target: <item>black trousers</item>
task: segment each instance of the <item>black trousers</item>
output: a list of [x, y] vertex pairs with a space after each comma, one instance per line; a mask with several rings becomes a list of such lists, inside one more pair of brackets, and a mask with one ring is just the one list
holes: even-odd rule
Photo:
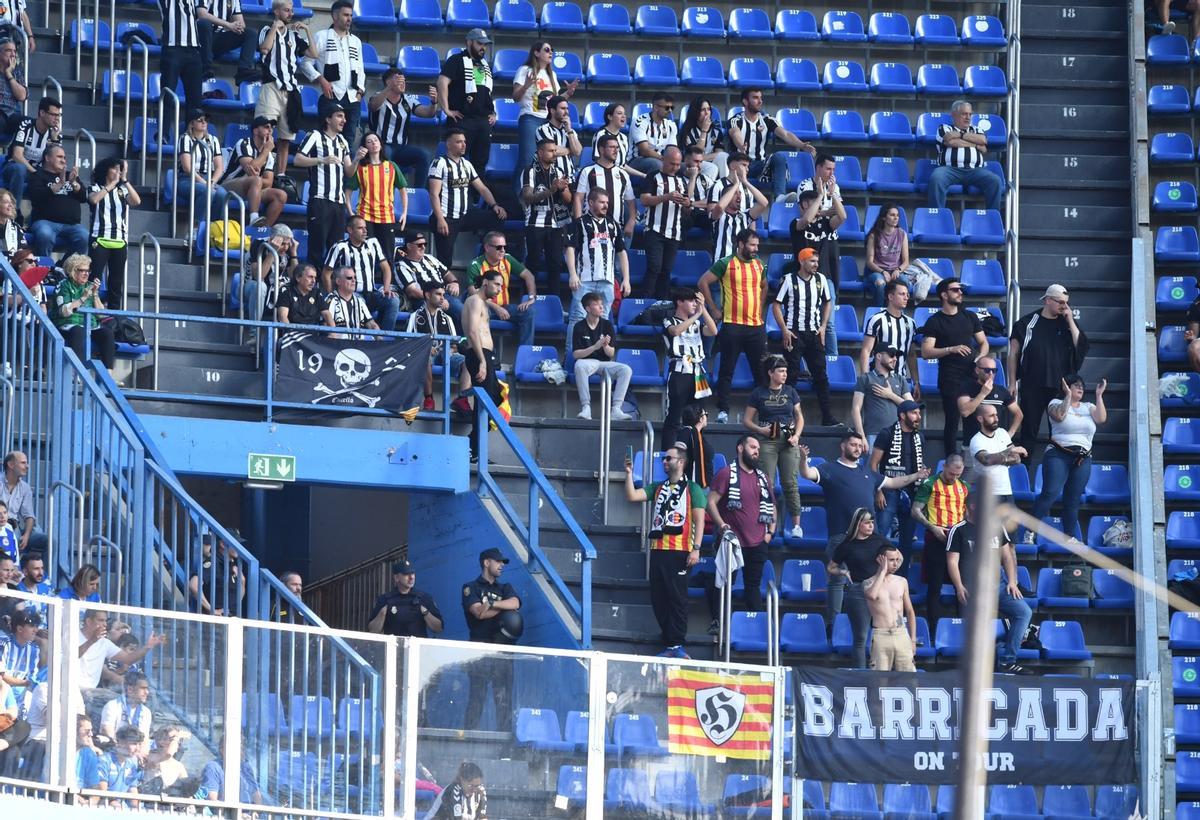
[[1049, 388], [1022, 381], [1019, 385], [1018, 404], [1024, 415], [1018, 438], [1020, 444], [1032, 454], [1040, 434], [1043, 420], [1047, 406], [1051, 400], [1061, 395], [1061, 387]]
[[811, 377], [814, 391], [817, 397], [823, 424], [829, 424], [833, 422], [824, 339], [814, 331], [801, 331], [795, 334], [791, 350], [784, 350], [784, 357], [788, 367], [788, 382], [794, 384], [799, 375], [802, 359]]
[[[488, 350], [483, 351], [483, 357], [487, 364], [487, 374], [481, 383], [477, 378], [477, 374], [481, 361], [480, 354], [471, 347], [464, 351], [464, 366], [467, 367], [475, 386], [481, 386], [498, 407], [502, 399], [500, 384], [497, 377], [498, 361], [494, 351]], [[474, 413], [470, 438], [470, 448], [472, 455], [478, 455], [479, 431], [478, 415]]]
[[690, 373], [679, 373], [672, 371], [668, 377], [667, 386], [667, 404], [665, 417], [662, 430], [662, 445], [664, 449], [674, 444], [682, 418], [683, 410], [690, 405], [699, 403], [703, 401], [695, 398], [695, 376]]
[[243, 33], [239, 34], [228, 29], [219, 29], [208, 21], [197, 21], [197, 30], [201, 44], [202, 66], [205, 72], [210, 70], [216, 55], [221, 55], [240, 47], [241, 49], [237, 69], [239, 73], [253, 71], [255, 66], [255, 58], [258, 52], [258, 42], [259, 26], [247, 25]]
[[837, 239], [826, 239], [820, 243], [818, 250], [818, 257], [819, 271], [825, 275], [834, 285], [835, 291], [840, 290], [840, 247]]
[[649, 565], [649, 588], [652, 609], [662, 632], [663, 642], [666, 647], [681, 646], [686, 640], [688, 603], [687, 592], [688, 584], [687, 551], [651, 549]]
[[461, 231], [473, 231], [477, 233], [486, 231], [499, 230], [503, 225], [492, 209], [469, 208], [459, 219], [447, 219], [448, 233], [444, 235], [435, 230], [433, 234], [434, 238], [436, 255], [439, 260], [448, 267], [452, 267], [454, 247]]
[[717, 338], [717, 343], [721, 358], [721, 362], [717, 380], [716, 391], [718, 410], [729, 411], [729, 397], [734, 372], [739, 356], [744, 353], [754, 377], [756, 384], [761, 382], [761, 371], [764, 358], [767, 352], [767, 338], [764, 326], [754, 326], [725, 323], [721, 326]]
[[[184, 86], [184, 100], [181, 105], [181, 111], [185, 113], [190, 110], [201, 108], [202, 98], [203, 73], [204, 72], [201, 48], [197, 47], [165, 46], [161, 50], [160, 63], [162, 88], [174, 91], [178, 82], [182, 78]], [[160, 133], [175, 134], [182, 125], [169, 123], [170, 128], [160, 128]]]
[[[112, 329], [105, 326], [92, 326], [91, 336], [92, 356], [101, 360], [106, 368], [112, 369], [115, 361], [115, 341]], [[62, 334], [64, 339], [82, 363], [86, 364], [85, 352], [86, 334], [83, 325], [76, 325], [69, 328], [62, 328]]]
[[[466, 156], [481, 177], [486, 177], [485, 170], [489, 159], [492, 140], [492, 128], [486, 117], [466, 117], [457, 123], [457, 127], [463, 130], [467, 141]], [[447, 122], [448, 127], [455, 124]]]
[[[394, 222], [380, 223], [367, 221], [366, 225], [369, 236], [377, 239], [384, 251], [385, 257], [390, 265], [394, 265], [393, 259], [395, 255], [395, 249], [398, 223]], [[399, 291], [394, 270], [393, 272], [393, 290]]]
[[957, 442], [961, 416], [957, 404], [956, 389], [949, 385], [942, 385], [939, 381], [938, 388], [941, 399], [944, 420], [943, 429], [943, 442], [945, 455], [958, 451]]
[[347, 213], [344, 205], [322, 198], [310, 197], [307, 208], [308, 252], [308, 261], [316, 267], [319, 272], [323, 269], [327, 254], [332, 245], [343, 239], [346, 232]]
[[512, 684], [513, 672], [512, 659], [507, 656], [494, 655], [479, 658], [468, 663], [469, 692], [464, 721], [464, 728], [468, 730], [478, 729], [488, 689], [490, 683], [495, 710], [496, 731], [505, 732], [511, 731], [512, 707]]
[[742, 552], [744, 563], [742, 571], [745, 591], [744, 596], [747, 611], [754, 612], [765, 611], [760, 587], [768, 548], [764, 542], [750, 547], [743, 546]]
[[124, 288], [127, 259], [127, 246], [110, 249], [93, 240], [90, 247], [89, 254], [92, 264], [92, 270], [90, 278], [103, 281], [107, 272], [107, 287], [105, 305], [112, 309], [122, 309], [121, 302]]
[[930, 533], [926, 531], [922, 565], [927, 584], [926, 615], [931, 636], [935, 634], [937, 623], [943, 613], [943, 606], [940, 599], [941, 587], [948, 581], [948, 576], [946, 556], [947, 546], [945, 542], [938, 539]]
[[556, 228], [526, 227], [525, 232], [526, 258], [525, 265], [534, 275], [540, 290], [544, 288], [549, 293], [559, 293], [562, 289], [562, 275], [565, 265], [565, 253], [564, 246], [565, 230]]
[[646, 254], [647, 265], [645, 278], [641, 290], [641, 295], [645, 298], [664, 300], [668, 298], [670, 291], [670, 274], [674, 267], [679, 245], [678, 241], [669, 239], [654, 231], [647, 230], [642, 233], [641, 242]]

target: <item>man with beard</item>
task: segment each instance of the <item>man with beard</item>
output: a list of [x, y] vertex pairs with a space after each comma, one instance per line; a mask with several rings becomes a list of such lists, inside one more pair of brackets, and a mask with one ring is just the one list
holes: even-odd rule
[[[925, 405], [908, 399], [897, 406], [897, 421], [891, 426], [878, 432], [870, 458], [871, 469], [890, 477], [912, 474], [924, 471], [928, 474], [923, 450], [924, 442], [920, 431], [922, 414]], [[886, 489], [876, 498], [877, 516], [877, 531], [885, 537], [889, 537], [893, 523], [899, 520], [899, 547], [906, 565], [912, 550], [915, 522], [911, 515], [911, 495], [899, 489]]]
[[734, 461], [717, 472], [709, 488], [707, 510], [720, 534], [729, 529], [736, 535], [741, 546], [744, 563], [743, 576], [747, 610], [753, 612], [763, 611], [763, 604], [760, 587], [769, 544], [777, 527], [773, 483], [760, 468], [760, 443], [754, 436], [746, 434], [739, 437], [736, 447], [737, 456]]
[[1001, 427], [997, 408], [992, 405], [981, 405], [975, 415], [981, 430], [970, 440], [969, 451], [975, 476], [987, 475], [990, 483], [990, 489], [1000, 502], [1012, 502], [1012, 491], [1008, 467], [1019, 462], [1028, 455], [1026, 448], [1014, 445], [1008, 431]]
[[921, 331], [924, 336], [921, 348], [921, 358], [938, 360], [938, 391], [942, 399], [944, 420], [943, 435], [944, 452], [948, 454], [957, 450], [957, 436], [960, 416], [957, 401], [959, 386], [971, 379], [973, 363], [988, 354], [989, 346], [978, 316], [963, 308], [964, 288], [958, 279], [951, 277], [942, 280], [936, 288], [942, 307], [928, 319]]

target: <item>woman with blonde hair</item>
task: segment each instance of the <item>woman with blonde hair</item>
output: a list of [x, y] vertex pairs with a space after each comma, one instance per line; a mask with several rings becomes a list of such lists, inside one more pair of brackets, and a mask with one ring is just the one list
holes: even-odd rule
[[[86, 344], [84, 315], [78, 311], [82, 308], [91, 308], [102, 311], [105, 307], [98, 295], [99, 280], [90, 280], [91, 260], [88, 256], [76, 253], [67, 257], [62, 266], [66, 276], [56, 291], [51, 317], [66, 342], [80, 360], [84, 361]], [[99, 358], [111, 374], [115, 361], [115, 341], [112, 329], [101, 323], [98, 316], [93, 316], [91, 322], [92, 357]]]

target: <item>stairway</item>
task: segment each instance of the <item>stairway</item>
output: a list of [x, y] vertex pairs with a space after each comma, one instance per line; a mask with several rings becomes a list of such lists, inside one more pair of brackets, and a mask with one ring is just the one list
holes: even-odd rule
[[1092, 345], [1082, 373], [1090, 389], [1099, 378], [1108, 378], [1109, 420], [1096, 437], [1096, 460], [1126, 461], [1128, 454], [1128, 307], [1132, 226], [1129, 141], [1129, 82], [1126, 3], [1113, 0], [1086, 0], [1086, 4], [1048, 0], [1031, 0], [1025, 4], [1021, 31], [1020, 96], [1019, 236], [1020, 312], [1015, 318], [1041, 308], [1041, 296], [1050, 283], [1067, 286], [1076, 316]]

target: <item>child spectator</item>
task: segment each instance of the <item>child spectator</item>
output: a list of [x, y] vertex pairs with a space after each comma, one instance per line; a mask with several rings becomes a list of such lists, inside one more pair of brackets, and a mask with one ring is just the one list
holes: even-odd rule
[[8, 508], [6, 502], [0, 501], [0, 552], [8, 556], [14, 561], [19, 561], [19, 542], [15, 531], [8, 520]]

